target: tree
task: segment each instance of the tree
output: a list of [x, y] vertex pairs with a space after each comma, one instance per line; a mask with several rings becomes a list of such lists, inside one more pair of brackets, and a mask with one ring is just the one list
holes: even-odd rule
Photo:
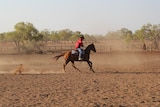
[[106, 39], [113, 39], [114, 40], [121, 39], [121, 37], [119, 37], [119, 32], [117, 31], [111, 31], [109, 32], [105, 35]]
[[11, 32], [7, 32], [5, 35], [5, 39], [11, 41], [13, 41], [14, 42], [16, 47], [17, 47], [18, 53], [20, 53], [21, 43], [23, 42], [23, 38], [19, 32], [13, 31]]
[[40, 46], [36, 44], [38, 43], [38, 42], [43, 39], [43, 35], [39, 33], [39, 32], [33, 25], [33, 24], [26, 22], [28, 23], [20, 22], [18, 23], [14, 26], [15, 30], [16, 31], [8, 32], [4, 35], [6, 35], [6, 39], [9, 40], [15, 41], [14, 42], [17, 48], [19, 54], [21, 49], [22, 49], [26, 51], [31, 50], [31, 49], [37, 47], [38, 49], [40, 48], [36, 46]]
[[0, 41], [4, 40], [5, 38], [5, 33], [0, 33]]
[[14, 27], [17, 33], [18, 31], [19, 35], [20, 33], [22, 37], [23, 35], [24, 40], [34, 40], [35, 36], [37, 36], [38, 32], [38, 30], [33, 26], [34, 25], [28, 22], [26, 23], [22, 22], [18, 22], [20, 23], [17, 23]]
[[153, 35], [152, 39], [153, 45], [155, 49], [158, 49], [158, 47], [159, 49], [158, 42], [160, 38], [160, 25], [153, 25], [151, 29], [152, 37]]
[[106, 36], [107, 39], [114, 39], [123, 40], [123, 39], [127, 41], [125, 42], [128, 42], [133, 39], [133, 35], [131, 30], [129, 30], [126, 28], [121, 28], [120, 30], [109, 32], [108, 33]]
[[133, 39], [133, 35], [131, 30], [129, 30], [126, 28], [122, 28], [121, 30], [120, 28], [119, 34], [120, 32], [120, 37], [124, 39], [125, 39], [126, 42], [128, 42]]
[[69, 40], [70, 36], [71, 37], [73, 33], [72, 31], [68, 29], [63, 29], [65, 30], [60, 30], [58, 33], [59, 36], [61, 40]]
[[149, 23], [147, 25], [143, 25], [139, 31], [138, 29], [135, 33], [135, 35], [137, 38], [138, 39], [142, 41], [144, 46], [146, 45], [145, 42], [146, 41], [151, 41], [152, 43], [150, 47], [152, 48], [153, 46], [156, 50], [157, 49], [159, 48], [158, 43], [158, 41], [160, 37], [160, 25], [153, 25]]
[[80, 31], [75, 31], [77, 32], [73, 32], [70, 38], [70, 40], [77, 40], [79, 37], [81, 33]]

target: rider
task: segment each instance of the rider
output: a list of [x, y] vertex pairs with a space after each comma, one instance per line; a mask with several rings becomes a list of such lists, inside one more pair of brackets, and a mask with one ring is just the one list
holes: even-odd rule
[[84, 50], [81, 48], [84, 47], [83, 44], [83, 40], [85, 39], [83, 35], [80, 35], [80, 37], [76, 42], [75, 47], [76, 51], [77, 49], [79, 53], [79, 59], [77, 60], [82, 61], [82, 55], [84, 54]]

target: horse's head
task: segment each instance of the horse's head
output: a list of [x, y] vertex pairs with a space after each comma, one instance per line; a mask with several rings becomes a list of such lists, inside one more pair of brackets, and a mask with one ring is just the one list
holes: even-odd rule
[[93, 43], [89, 45], [90, 50], [93, 50], [91, 51], [96, 52], [96, 49], [94, 44]]

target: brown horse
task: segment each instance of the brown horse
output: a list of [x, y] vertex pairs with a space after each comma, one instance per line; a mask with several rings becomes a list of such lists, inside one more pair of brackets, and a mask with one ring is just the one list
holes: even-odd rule
[[[63, 66], [65, 72], [66, 72], [65, 69], [66, 65], [70, 62], [71, 62], [73, 67], [77, 70], [80, 71], [76, 66], [75, 68], [74, 61], [78, 61], [78, 54], [73, 54], [71, 53], [73, 52], [69, 51], [67, 52], [66, 52], [62, 54], [58, 55], [54, 57], [56, 60], [56, 61], [62, 56], [64, 56], [65, 62]], [[84, 51], [85, 51], [85, 54], [83, 56], [83, 60], [81, 61], [86, 61], [87, 62], [89, 66], [91, 71], [94, 72], [95, 72], [92, 67], [92, 62], [88, 59], [90, 59], [90, 53], [91, 51], [96, 52], [96, 50], [94, 44], [93, 43], [89, 45], [88, 45]]]

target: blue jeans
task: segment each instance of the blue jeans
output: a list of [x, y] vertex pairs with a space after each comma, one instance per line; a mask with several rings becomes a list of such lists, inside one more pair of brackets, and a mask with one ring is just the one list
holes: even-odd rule
[[83, 53], [84, 55], [84, 50], [80, 48], [77, 48], [77, 49], [79, 53], [79, 58], [82, 58]]

